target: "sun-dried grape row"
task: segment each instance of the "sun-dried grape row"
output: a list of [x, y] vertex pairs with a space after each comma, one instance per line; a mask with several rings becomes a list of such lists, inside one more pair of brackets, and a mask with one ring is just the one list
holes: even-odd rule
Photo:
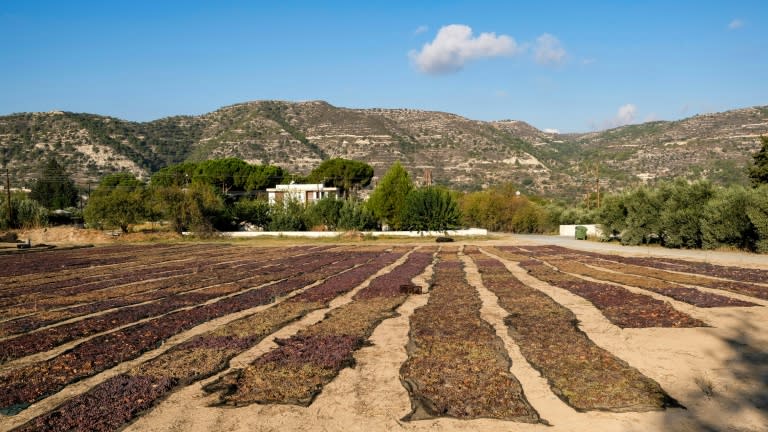
[[552, 251], [542, 247], [532, 252], [527, 250], [529, 246], [524, 248], [512, 246], [505, 246], [497, 248], [489, 248], [491, 252], [506, 259], [517, 262], [533, 276], [548, 283], [567, 290], [588, 300], [603, 313], [606, 318], [619, 327], [628, 328], [659, 327], [694, 327], [707, 326], [707, 324], [675, 309], [669, 304], [641, 294], [637, 294], [618, 286], [586, 281], [580, 278], [563, 273], [545, 264], [535, 257], [542, 259], [552, 255]]
[[[199, 272], [224, 265], [244, 258], [252, 260], [260, 255], [291, 255], [318, 252], [318, 247], [295, 247], [272, 251], [267, 248], [249, 248], [220, 245], [195, 245], [182, 248], [169, 248], [158, 251], [151, 248], [145, 249], [137, 248], [128, 261], [117, 265], [101, 266], [97, 265], [69, 270], [69, 263], [58, 256], [59, 269], [49, 272], [21, 277], [0, 278], [0, 305], [7, 305], [34, 302], [40, 307], [48, 301], [61, 301], [72, 295], [94, 291], [103, 292], [113, 287], [160, 278]], [[103, 278], [106, 269], [109, 269], [110, 278]], [[93, 251], [102, 251], [103, 247]]]
[[703, 308], [745, 306], [758, 306], [757, 304], [703, 291], [693, 288], [683, 286], [678, 284], [640, 276], [606, 271], [590, 267], [573, 260], [540, 258], [544, 261], [556, 267], [563, 272], [585, 276], [605, 281], [643, 288], [692, 305]]
[[[98, 258], [92, 255], [103, 254], [106, 248], [99, 248], [99, 252], [94, 252], [93, 249], [83, 249], [60, 251], [53, 250], [45, 253], [45, 259], [40, 259], [41, 255], [35, 254], [10, 255], [0, 256], [0, 260], [3, 264], [0, 268], [0, 277], [16, 277], [31, 274], [37, 276], [41, 273], [54, 271], [66, 268], [70, 269], [100, 265], [118, 264], [127, 262], [131, 259], [130, 255], [103, 256]], [[61, 263], [66, 262], [66, 266]]]
[[[190, 384], [224, 370], [231, 358], [256, 344], [274, 331], [314, 310], [326, 307], [332, 293], [341, 294], [350, 290], [383, 267], [395, 261], [402, 253], [381, 254], [371, 262], [346, 272], [337, 264], [325, 267], [330, 276], [317, 286], [309, 288], [307, 292], [317, 291], [322, 294], [313, 297], [325, 298], [326, 302], [307, 302], [296, 296], [265, 310], [231, 322], [181, 344], [125, 373], [99, 384], [89, 391], [73, 398], [57, 408], [30, 421], [17, 430], [23, 431], [42, 430], [70, 430], [84, 424], [96, 424], [97, 430], [116, 430], [169, 393], [181, 386]], [[144, 380], [164, 384], [134, 392], [126, 399], [124, 388], [113, 384], [115, 380], [120, 383], [131, 383]], [[306, 277], [303, 283], [314, 283]], [[104, 429], [97, 428], [104, 424]]]
[[225, 387], [226, 391], [222, 397], [222, 403], [237, 405], [252, 403], [287, 403], [308, 406], [325, 385], [338, 375], [339, 371], [354, 364], [354, 352], [362, 346], [380, 322], [396, 315], [394, 311], [408, 297], [401, 287], [410, 285], [413, 278], [422, 272], [432, 260], [432, 253], [413, 252], [405, 262], [387, 274], [379, 276], [354, 296], [353, 301], [338, 308], [328, 314], [324, 320], [301, 331], [296, 335], [287, 339], [277, 341], [279, 347], [259, 358], [243, 370], [226, 377], [213, 388]]
[[657, 300], [649, 296], [635, 293], [619, 286], [593, 282], [563, 273], [537, 260], [521, 261], [520, 266], [527, 270], [531, 275], [552, 285], [562, 288], [587, 300], [600, 310], [611, 323], [623, 328], [668, 327], [705, 327], [707, 324], [673, 308], [669, 303]]
[[235, 248], [229, 248], [225, 250], [217, 250], [214, 257], [210, 256], [211, 251], [201, 251], [195, 254], [185, 254], [185, 260], [169, 263], [163, 262], [164, 257], [154, 255], [142, 258], [148, 262], [137, 266], [123, 266], [111, 270], [108, 278], [104, 277], [104, 267], [97, 267], [95, 275], [86, 275], [78, 274], [66, 279], [57, 278], [27, 283], [8, 291], [0, 302], [0, 306], [6, 307], [14, 305], [34, 304], [36, 309], [47, 309], [66, 306], [96, 299], [100, 300], [124, 294], [114, 288], [119, 288], [124, 292], [136, 292], [143, 286], [135, 284], [161, 279], [161, 283], [169, 284], [173, 282], [173, 278], [237, 265], [236, 261], [252, 261], [256, 256], [246, 256], [263, 254], [267, 252], [256, 250], [251, 255]]
[[477, 252], [469, 254], [476, 264], [483, 280], [483, 285], [498, 297], [500, 306], [510, 314], [505, 320], [511, 336], [519, 347], [523, 355], [547, 380], [553, 392], [565, 402], [579, 411], [604, 410], [620, 412], [661, 409], [678, 405], [657, 383], [609, 352], [596, 345], [578, 328], [576, 318], [572, 312], [554, 301], [543, 293], [522, 283], [498, 261]]
[[597, 266], [620, 272], [655, 278], [687, 285], [691, 285], [726, 291], [762, 299], [768, 301], [768, 287], [758, 285], [744, 282], [721, 280], [684, 273], [677, 273], [665, 270], [661, 270], [645, 266], [616, 262], [608, 260], [596, 258], [583, 258], [581, 261]]
[[[275, 265], [252, 262], [253, 268], [243, 268], [241, 272], [230, 272], [221, 279], [217, 285], [197, 290], [194, 284], [183, 289], [196, 289], [195, 291], [167, 297], [152, 303], [117, 310], [110, 313], [30, 333], [11, 339], [0, 341], [0, 362], [6, 361], [46, 350], [66, 342], [105, 331], [141, 320], [167, 313], [182, 308], [197, 305], [224, 295], [229, 295], [249, 288], [284, 278], [295, 274], [294, 268], [284, 268], [280, 271], [274, 271]], [[307, 256], [288, 259], [298, 266], [308, 265], [316, 267], [327, 265], [338, 258], [339, 254], [325, 254], [320, 258]], [[257, 274], [265, 268], [269, 268], [270, 272], [263, 274]], [[247, 276], [255, 272], [257, 276]]]
[[440, 253], [441, 261], [435, 265], [433, 283], [428, 304], [417, 309], [411, 317], [409, 355], [401, 370], [401, 379], [409, 392], [414, 410], [407, 418], [412, 420], [445, 416], [461, 418], [491, 418], [525, 422], [540, 422], [539, 416], [526, 400], [519, 382], [509, 371], [511, 362], [501, 340], [496, 335], [493, 327], [480, 318], [481, 301], [475, 289], [467, 283], [461, 262], [452, 254]]
[[[7, 321], [0, 324], [0, 337], [26, 332], [67, 319], [115, 308], [128, 306], [155, 300], [172, 295], [200, 289], [216, 284], [221, 284], [246, 279], [245, 270], [256, 261], [260, 267], [269, 268], [272, 264], [267, 260], [262, 260], [258, 255], [237, 260], [227, 259], [223, 262], [215, 261], [208, 263], [204, 266], [189, 262], [190, 267], [180, 276], [167, 276], [149, 281], [126, 284], [95, 292], [91, 291], [79, 294], [60, 294], [31, 304], [3, 308], [2, 314], [6, 316], [35, 312], [29, 315]], [[291, 260], [290, 256], [279, 255], [272, 258]]]
[[575, 252], [582, 255], [605, 259], [624, 263], [678, 272], [689, 273], [696, 275], [704, 275], [737, 281], [745, 282], [768, 283], [768, 270], [718, 265], [702, 262], [696, 262], [677, 259], [657, 257], [652, 258], [634, 257], [629, 257], [614, 255], [608, 255], [594, 252], [580, 251], [575, 251], [557, 246], [549, 246], [550, 250], [557, 252], [562, 250], [570, 253]]
[[[577, 251], [555, 246], [525, 246], [531, 256], [550, 256], [557, 255], [619, 272], [660, 279], [665, 281], [723, 290], [763, 299], [768, 299], [768, 286], [749, 282], [767, 283], [768, 276], [761, 276], [768, 272], [756, 269], [742, 269], [724, 266], [716, 266], [703, 263], [695, 263], [679, 260], [673, 260], [658, 258], [642, 258], [615, 256], [583, 251]], [[521, 249], [513, 247], [505, 247], [503, 249], [517, 251]], [[704, 273], [712, 277], [699, 276]], [[740, 280], [725, 280], [730, 278]], [[718, 277], [723, 279], [712, 279]]]
[[[70, 383], [114, 366], [123, 361], [134, 358], [147, 351], [156, 348], [162, 341], [175, 334], [212, 319], [274, 301], [276, 297], [285, 295], [305, 285], [308, 281], [302, 277], [287, 280], [255, 290], [250, 291], [212, 303], [173, 313], [88, 340], [65, 352], [49, 360], [28, 365], [0, 374], [0, 386], [6, 390], [0, 396], [0, 410], [10, 411], [12, 407], [21, 408], [58, 390]], [[369, 260], [378, 254], [365, 252], [350, 255], [346, 263], [350, 266]], [[334, 297], [339, 288], [333, 287], [323, 291], [319, 297]], [[338, 268], [331, 266], [324, 266], [318, 272], [329, 271], [338, 272]], [[354, 273], [364, 265], [343, 274]], [[317, 276], [310, 274], [309, 279]]]
[[[60, 277], [62, 272], [66, 274], [77, 274], [79, 270], [87, 273], [94, 265], [103, 266], [126, 265], [136, 261], [144, 254], [162, 256], [166, 253], [177, 253], [181, 250], [191, 253], [197, 249], [210, 248], [210, 245], [121, 245], [81, 249], [46, 251], [44, 255], [30, 254], [0, 256], [0, 280], [7, 282], [13, 281], [20, 282], [39, 279], [43, 280], [55, 275]], [[216, 249], [225, 245], [214, 245]]]
[[172, 380], [153, 377], [120, 375], [113, 377], [82, 395], [67, 402], [58, 408], [54, 415], [40, 416], [14, 430], [20, 432], [67, 431], [86, 431], [103, 432], [114, 431], [141, 412], [145, 410], [161, 395], [174, 385]]

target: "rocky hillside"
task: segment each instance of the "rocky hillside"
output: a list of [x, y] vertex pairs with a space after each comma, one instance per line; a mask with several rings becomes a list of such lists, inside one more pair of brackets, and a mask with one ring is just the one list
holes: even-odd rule
[[574, 198], [594, 188], [599, 177], [602, 190], [613, 190], [643, 181], [669, 177], [709, 178], [723, 184], [746, 182], [743, 168], [758, 147], [759, 135], [768, 133], [768, 106], [697, 116], [675, 122], [654, 122], [585, 134], [548, 134], [520, 121], [478, 122], [448, 113], [403, 109], [345, 109], [319, 101], [296, 103], [273, 101], [257, 101], [229, 106], [201, 116], [178, 116], [140, 124], [98, 115], [55, 112], [17, 114], [0, 117], [0, 146], [9, 162], [14, 184], [19, 186], [38, 176], [40, 161], [54, 154], [81, 184], [97, 180], [101, 175], [118, 170], [128, 170], [145, 177], [163, 166], [184, 161], [233, 156], [255, 163], [272, 163], [304, 175], [325, 158], [342, 157], [369, 162], [379, 176], [397, 159], [403, 162], [418, 181], [428, 169], [434, 182], [469, 189], [511, 181], [532, 192]]

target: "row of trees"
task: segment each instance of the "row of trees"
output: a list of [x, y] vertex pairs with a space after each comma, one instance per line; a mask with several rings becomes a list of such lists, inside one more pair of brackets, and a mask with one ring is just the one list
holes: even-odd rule
[[[304, 178], [287, 174], [279, 167], [268, 165], [252, 165], [238, 159], [229, 158], [195, 163], [189, 162], [167, 167], [154, 174], [148, 184], [127, 173], [119, 173], [107, 176], [92, 190], [83, 214], [90, 226], [127, 230], [130, 225], [143, 221], [167, 220], [174, 230], [192, 229], [196, 231], [225, 230], [237, 229], [237, 225], [247, 223], [268, 230], [299, 230], [324, 228], [333, 230], [386, 228], [396, 230], [438, 231], [465, 226], [483, 227], [493, 231], [532, 233], [551, 231], [558, 223], [581, 222], [572, 216], [581, 212], [518, 195], [514, 186], [506, 185], [479, 192], [464, 194], [449, 191], [441, 187], [416, 188], [402, 164], [395, 163], [382, 178], [366, 203], [358, 201], [356, 192], [371, 183], [373, 168], [361, 162], [338, 159], [326, 160]], [[1, 227], [27, 227], [44, 225], [50, 213], [46, 209], [72, 208], [78, 197], [77, 188], [61, 167], [53, 160], [48, 162], [30, 197], [14, 196], [14, 221]], [[308, 207], [288, 201], [284, 207], [270, 208], [263, 197], [255, 198], [256, 192], [290, 180], [318, 183], [338, 187], [344, 199], [324, 200]]]
[[[190, 229], [203, 232], [215, 229], [236, 229], [237, 225], [247, 223], [268, 230], [348, 229], [443, 230], [466, 226], [482, 227], [494, 231], [525, 233], [554, 232], [560, 224], [600, 223], [607, 238], [620, 238], [624, 244], [658, 243], [668, 247], [709, 248], [728, 246], [757, 251], [768, 251], [768, 137], [762, 137], [763, 146], [748, 169], [754, 188], [733, 187], [721, 188], [704, 181], [690, 183], [680, 180], [639, 187], [605, 197], [601, 209], [586, 209], [522, 195], [513, 184], [463, 194], [438, 187], [416, 188], [404, 168], [396, 162], [381, 179], [365, 203], [357, 199], [357, 191], [371, 183], [373, 168], [361, 162], [338, 159], [326, 160], [306, 177], [293, 176], [272, 165], [253, 165], [233, 158], [175, 165], [159, 170], [147, 184], [124, 172], [105, 177], [92, 194], [84, 213], [86, 221], [93, 226], [118, 227], [126, 231], [129, 225], [142, 221], [167, 220], [174, 230]], [[42, 177], [36, 184], [29, 198], [19, 195], [13, 196], [14, 220], [3, 227], [44, 224], [49, 213], [42, 207], [57, 208], [74, 204], [77, 199], [76, 189], [59, 165], [52, 161], [47, 164]], [[288, 200], [281, 206], [269, 206], [263, 196], [256, 198], [256, 191], [292, 180], [319, 183], [340, 188], [342, 199], [325, 199], [308, 206]]]
[[680, 180], [661, 183], [653, 187], [642, 186], [623, 193], [607, 196], [595, 219], [601, 224], [605, 237], [620, 237], [622, 244], [635, 245], [655, 243], [674, 248], [704, 248], [733, 247], [753, 251], [768, 252], [768, 184], [751, 189], [738, 186], [725, 188], [717, 187], [706, 181], [690, 183]]
[[32, 186], [31, 191], [28, 195], [20, 192], [13, 193], [10, 200], [10, 210], [8, 206], [8, 200], [4, 198], [0, 204], [0, 229], [23, 228], [29, 228], [47, 225], [51, 214], [50, 210], [72, 208], [76, 206], [79, 200], [79, 192], [74, 182], [59, 163], [53, 158], [44, 163], [41, 172], [41, 177]]
[[296, 200], [286, 199], [282, 204], [270, 206], [263, 197], [253, 198], [246, 195], [231, 195], [232, 191], [238, 189], [250, 190], [258, 177], [269, 178], [261, 183], [261, 187], [273, 186], [282, 176], [264, 176], [275, 171], [269, 166], [253, 166], [241, 161], [226, 159], [202, 162], [198, 164], [187, 163], [159, 170], [147, 185], [126, 172], [106, 176], [92, 193], [84, 212], [85, 222], [94, 227], [118, 227], [127, 233], [129, 225], [148, 220], [165, 220], [177, 231], [188, 229], [198, 232], [208, 232], [214, 229], [228, 230], [237, 229], [238, 225], [249, 224], [266, 230], [287, 231], [316, 229], [339, 230], [353, 230], [374, 229], [384, 225], [394, 229], [431, 230], [440, 231], [459, 227], [461, 215], [455, 199], [447, 190], [436, 188], [415, 188], [406, 170], [398, 162], [391, 168], [374, 190], [369, 201], [364, 203], [348, 193], [370, 182], [374, 170], [359, 162], [339, 160], [326, 161], [309, 176], [316, 181], [322, 179], [344, 191], [344, 198], [328, 198], [306, 205]]
[[604, 205], [594, 217], [602, 225], [604, 234], [608, 238], [619, 237], [622, 243], [632, 245], [655, 243], [674, 248], [706, 248], [733, 247], [751, 251], [768, 252], [768, 136], [761, 138], [762, 147], [753, 157], [753, 163], [746, 169], [752, 183], [752, 189], [739, 186], [717, 187], [706, 181], [690, 183], [680, 180], [660, 183], [654, 186], [643, 186], [618, 194], [610, 195], [603, 200]]

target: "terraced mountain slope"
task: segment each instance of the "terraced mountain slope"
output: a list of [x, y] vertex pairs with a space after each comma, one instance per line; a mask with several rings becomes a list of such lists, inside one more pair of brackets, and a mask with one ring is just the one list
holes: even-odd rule
[[94, 181], [104, 174], [124, 169], [145, 177], [171, 163], [221, 157], [238, 157], [254, 163], [274, 163], [298, 174], [306, 174], [322, 160], [335, 156], [370, 162], [378, 177], [396, 160], [401, 161], [418, 181], [429, 169], [434, 182], [469, 189], [512, 181], [528, 192], [574, 198], [593, 188], [599, 176], [602, 190], [613, 190], [650, 180], [679, 176], [710, 179], [721, 184], [746, 183], [744, 168], [759, 147], [759, 135], [768, 134], [768, 106], [742, 109], [667, 122], [659, 121], [582, 134], [547, 134], [522, 121], [508, 120], [489, 122], [472, 120], [449, 113], [404, 109], [352, 109], [336, 107], [321, 101], [299, 102], [257, 101], [233, 105], [199, 116], [178, 116], [142, 123], [91, 114], [60, 112], [14, 114], [0, 117], [0, 146], [8, 163], [14, 186], [23, 186], [39, 175], [40, 160], [54, 155], [82, 185]]

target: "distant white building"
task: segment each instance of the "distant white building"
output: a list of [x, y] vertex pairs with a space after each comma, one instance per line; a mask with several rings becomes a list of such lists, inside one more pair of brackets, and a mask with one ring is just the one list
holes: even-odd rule
[[334, 187], [327, 187], [322, 184], [296, 184], [292, 183], [278, 185], [274, 188], [267, 188], [268, 200], [271, 205], [277, 202], [282, 202], [287, 199], [294, 199], [304, 204], [309, 204], [326, 197], [335, 197], [338, 193], [338, 188]]
[[577, 225], [559, 225], [559, 236], [575, 237], [576, 227], [579, 226], [583, 226], [587, 228], [587, 236], [597, 237], [602, 235], [602, 231], [598, 225], [594, 224], [581, 224]]

